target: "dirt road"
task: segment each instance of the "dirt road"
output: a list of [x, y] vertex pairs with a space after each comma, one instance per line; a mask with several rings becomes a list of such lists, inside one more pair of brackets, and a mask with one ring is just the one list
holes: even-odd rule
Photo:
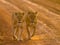
[[[38, 19], [37, 22], [39, 23], [37, 24], [37, 31], [36, 31], [36, 34], [38, 34], [40, 36], [39, 38], [40, 38], [40, 40], [34, 41], [32, 40], [27, 42], [13, 41], [13, 42], [5, 43], [3, 44], [1, 43], [1, 45], [5, 45], [6, 44], [6, 45], [60, 45], [60, 6], [59, 6], [60, 4], [57, 3], [54, 3], [55, 2], [49, 1], [49, 0], [34, 0], [32, 1], [32, 0], [0, 0], [0, 17], [1, 17], [0, 20], [1, 23], [0, 24], [1, 27], [0, 30], [3, 30], [4, 31], [4, 30], [7, 30], [7, 31], [4, 32], [3, 36], [5, 35], [5, 37], [3, 37], [3, 39], [7, 39], [7, 40], [10, 39], [11, 40], [11, 38], [13, 35], [12, 34], [14, 32], [12, 31], [12, 15], [14, 12], [18, 12], [19, 11], [19, 12], [24, 12], [24, 13], [27, 13], [28, 11], [38, 12], [38, 14], [37, 14], [37, 18]], [[12, 33], [7, 36], [8, 33]], [[7, 37], [10, 36], [10, 38]], [[41, 37], [43, 37], [42, 39]], [[8, 33], [5, 32], [8, 32]], [[5, 22], [7, 22], [5, 23]], [[8, 30], [10, 30], [8, 31]], [[44, 35], [42, 36], [42, 35]], [[4, 23], [3, 22], [4, 22]], [[5, 24], [5, 25], [4, 24]], [[1, 26], [2, 25], [2, 26]]]

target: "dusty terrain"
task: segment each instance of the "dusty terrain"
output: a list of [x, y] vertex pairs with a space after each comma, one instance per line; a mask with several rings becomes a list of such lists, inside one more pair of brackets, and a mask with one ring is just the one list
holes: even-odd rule
[[[0, 0], [0, 45], [60, 45], [60, 1], [58, 0]], [[36, 21], [38, 22], [37, 25], [36, 35], [34, 37], [33, 36], [31, 40], [27, 41], [22, 41], [24, 42], [20, 41], [13, 41], [12, 37], [13, 37], [12, 23], [12, 16], [14, 12], [19, 12], [17, 11], [27, 13], [29, 11], [35, 11], [33, 12], [37, 11], [38, 12], [37, 17], [38, 20]]]

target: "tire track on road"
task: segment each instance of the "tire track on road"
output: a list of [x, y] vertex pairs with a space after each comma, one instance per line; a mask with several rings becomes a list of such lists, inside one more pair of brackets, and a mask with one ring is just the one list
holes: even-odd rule
[[11, 3], [9, 3], [9, 2], [4, 0], [0, 0], [1, 2], [7, 4], [8, 5], [21, 12], [24, 12], [16, 6]]

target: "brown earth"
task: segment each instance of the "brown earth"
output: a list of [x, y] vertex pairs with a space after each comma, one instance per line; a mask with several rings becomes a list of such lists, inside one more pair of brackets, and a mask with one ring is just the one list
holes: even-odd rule
[[[59, 0], [54, 0], [56, 1], [52, 0], [0, 0], [0, 45], [60, 45], [60, 4]], [[33, 36], [31, 40], [27, 41], [15, 41], [12, 39], [13, 35], [12, 24], [12, 16], [14, 12], [19, 12], [17, 11], [27, 13], [29, 11], [35, 11], [33, 12], [37, 11], [38, 12], [37, 17], [38, 20], [36, 21], [38, 22], [37, 25], [36, 35], [34, 37]]]

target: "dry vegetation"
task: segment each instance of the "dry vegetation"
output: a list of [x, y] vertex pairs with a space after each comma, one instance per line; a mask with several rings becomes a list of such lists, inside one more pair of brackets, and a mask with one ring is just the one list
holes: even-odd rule
[[[0, 0], [0, 45], [60, 45], [60, 1], [58, 0]], [[22, 41], [14, 40], [13, 35], [14, 35], [13, 32], [14, 32], [13, 27], [13, 23], [12, 25], [13, 21], [12, 18], [13, 20], [12, 15], [16, 12], [22, 12], [23, 13], [24, 11], [24, 15], [25, 14], [23, 18], [26, 18], [24, 17], [28, 15], [26, 14], [30, 11], [35, 12], [37, 12], [36, 17], [37, 15], [37, 22], [35, 35], [33, 37], [32, 36], [30, 40]], [[26, 39], [27, 36], [26, 25], [24, 21], [23, 25], [24, 29], [23, 27], [24, 32], [23, 30], [23, 34], [22, 38], [25, 39]]]

